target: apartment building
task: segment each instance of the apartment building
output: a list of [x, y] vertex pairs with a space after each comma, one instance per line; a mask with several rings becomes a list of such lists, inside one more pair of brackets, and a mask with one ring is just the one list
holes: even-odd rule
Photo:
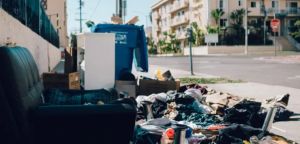
[[155, 42], [157, 42], [164, 37], [163, 33], [166, 32], [171, 33], [169, 32], [176, 33], [176, 37], [181, 41], [181, 45], [184, 46], [186, 42], [186, 29], [188, 26], [190, 22], [189, 15], [189, 11], [190, 5], [189, 0], [162, 0], [152, 6], [152, 36]]
[[67, 32], [67, 5], [66, 0], [41, 0], [41, 3], [45, 10], [50, 20], [57, 31], [58, 35], [59, 33], [60, 47], [63, 48], [67, 48], [69, 43], [69, 38]]
[[[220, 27], [228, 26], [230, 22], [230, 15], [234, 10], [248, 7], [248, 11], [251, 11], [248, 15], [248, 23], [255, 22], [260, 19], [264, 19], [264, 15], [266, 14], [268, 18], [267, 21], [267, 25], [270, 26], [270, 21], [274, 16], [274, 14], [281, 19], [281, 34], [287, 34], [288, 29], [300, 15], [300, 0], [160, 0], [151, 7], [152, 11], [152, 36], [155, 42], [158, 42], [158, 40], [163, 38], [163, 32], [170, 32], [175, 33], [177, 37], [181, 42], [181, 46], [182, 48], [187, 46], [187, 41], [186, 30], [192, 22], [197, 22], [200, 27], [204, 29], [209, 25], [216, 25], [215, 21], [211, 16], [211, 11], [217, 9], [222, 9], [225, 13], [220, 20], [219, 23]], [[266, 11], [263, 11], [263, 6]]]
[[[255, 23], [260, 20], [260, 21], [264, 21], [265, 15], [266, 17], [266, 24], [270, 32], [270, 21], [275, 17], [281, 20], [281, 24], [280, 33], [282, 35], [286, 35], [288, 32], [288, 27], [292, 26], [296, 20], [300, 18], [300, 0], [247, 0], [247, 3], [245, 4], [246, 0], [233, 0], [235, 1], [229, 0], [209, 0], [208, 4], [208, 8], [207, 10], [209, 13], [216, 8], [221, 9], [225, 12], [219, 23], [221, 26], [228, 26], [229, 24], [230, 18], [230, 13], [237, 9], [248, 8], [249, 13], [248, 14], [248, 24]], [[211, 21], [210, 23], [215, 23]]]
[[[268, 16], [267, 17], [267, 24], [266, 24], [269, 28], [270, 24], [270, 20], [275, 17], [281, 20], [281, 24], [280, 33], [283, 36], [288, 34], [288, 28], [293, 25], [294, 25], [295, 21], [300, 18], [300, 0], [251, 0], [247, 2], [248, 8], [249, 12], [250, 10], [248, 23], [257, 21], [258, 20], [264, 18], [264, 15]], [[261, 10], [264, 6], [265, 11]]]

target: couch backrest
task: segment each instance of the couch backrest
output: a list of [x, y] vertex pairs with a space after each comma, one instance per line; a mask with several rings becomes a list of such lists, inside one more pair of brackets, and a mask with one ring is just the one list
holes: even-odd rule
[[0, 47], [0, 79], [2, 92], [10, 107], [11, 114], [13, 115], [15, 123], [17, 128], [18, 133], [25, 144], [29, 136], [29, 130], [28, 110], [34, 108], [40, 104], [42, 99], [41, 97], [43, 88], [39, 75], [38, 69], [36, 64], [30, 52], [26, 48], [18, 47]]

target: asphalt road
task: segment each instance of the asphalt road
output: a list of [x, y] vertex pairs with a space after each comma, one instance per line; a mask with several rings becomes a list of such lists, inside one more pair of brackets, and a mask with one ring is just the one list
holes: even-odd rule
[[[273, 85], [285, 86], [300, 89], [300, 62], [287, 62], [289, 63], [283, 61], [279, 62], [273, 62], [267, 61], [262, 57], [233, 56], [198, 56], [193, 58], [194, 60], [194, 72], [207, 74], [224, 77], [232, 79], [238, 79], [250, 82], [254, 82]], [[155, 65], [172, 69], [177, 69], [182, 70], [189, 71], [190, 69], [189, 57], [149, 57], [149, 65]]]

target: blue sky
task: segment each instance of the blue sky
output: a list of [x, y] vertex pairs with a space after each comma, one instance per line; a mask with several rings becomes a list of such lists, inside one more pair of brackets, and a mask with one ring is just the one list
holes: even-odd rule
[[[115, 0], [83, 0], [84, 2], [83, 13], [83, 18], [85, 19], [94, 21], [96, 23], [106, 22], [110, 22], [110, 19], [113, 13], [115, 13]], [[140, 21], [136, 24], [141, 25], [150, 26], [150, 21], [148, 17], [147, 22], [146, 20], [147, 15], [149, 16], [149, 14], [151, 9], [150, 7], [158, 0], [127, 0], [127, 12], [126, 21], [130, 18], [134, 16], [139, 16]], [[79, 31], [79, 21], [76, 21], [76, 19], [79, 19], [79, 0], [67, 0], [68, 14], [68, 33], [76, 31]], [[85, 25], [85, 20], [83, 23], [83, 31], [89, 31]]]

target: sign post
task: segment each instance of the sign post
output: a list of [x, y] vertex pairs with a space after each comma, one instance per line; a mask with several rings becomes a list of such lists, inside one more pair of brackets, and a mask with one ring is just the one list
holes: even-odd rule
[[275, 53], [275, 57], [277, 55], [276, 40], [276, 34], [279, 30], [280, 24], [280, 20], [275, 18], [271, 20], [271, 26], [272, 30], [274, 33], [274, 41]]

